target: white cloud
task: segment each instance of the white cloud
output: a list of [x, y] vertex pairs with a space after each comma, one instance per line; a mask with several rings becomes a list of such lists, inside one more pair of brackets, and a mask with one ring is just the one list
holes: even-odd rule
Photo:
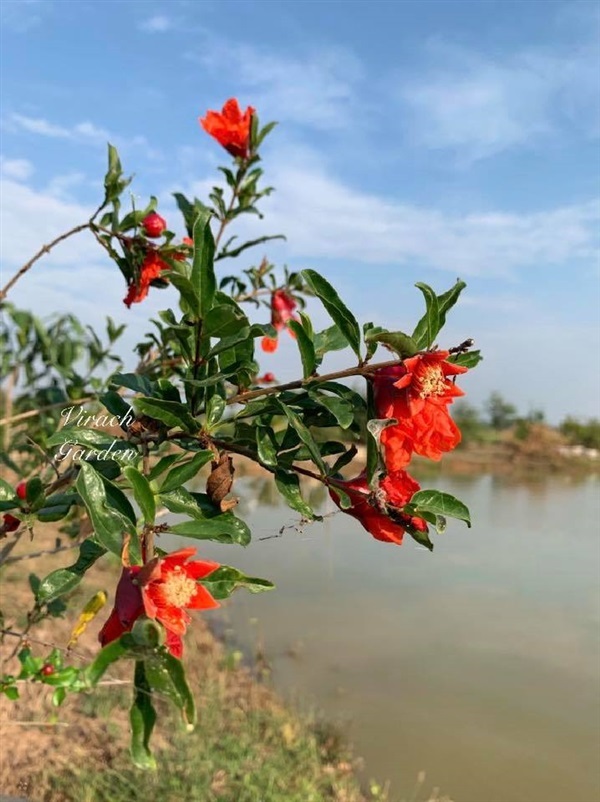
[[555, 135], [566, 128], [578, 130], [586, 136], [597, 135], [600, 131], [598, 116], [598, 94], [600, 90], [599, 51], [596, 42], [575, 47], [564, 53], [532, 48], [495, 60], [472, 51], [434, 41], [430, 44], [428, 53], [435, 66], [418, 75], [403, 76], [396, 95], [412, 114], [412, 136], [416, 143], [432, 148], [449, 148], [458, 150], [467, 161], [484, 158], [509, 148], [526, 145], [543, 137]]
[[362, 67], [354, 55], [344, 48], [314, 49], [300, 56], [278, 54], [246, 44], [222, 40], [210, 33], [198, 50], [183, 54], [186, 58], [200, 63], [215, 74], [231, 78], [237, 86], [251, 89], [252, 105], [258, 108], [263, 118], [290, 121], [322, 130], [341, 129], [356, 122], [355, 110], [357, 103], [355, 87], [362, 79]]
[[150, 145], [145, 137], [139, 135], [131, 137], [120, 136], [89, 121], [80, 122], [70, 127], [54, 123], [44, 118], [33, 117], [13, 112], [2, 120], [2, 127], [12, 133], [25, 132], [41, 136], [84, 144], [104, 147], [108, 141], [120, 148], [132, 147], [144, 151], [148, 159], [156, 160], [162, 158], [162, 154]]
[[32, 163], [25, 159], [8, 159], [0, 155], [0, 171], [4, 176], [18, 180], [26, 180], [31, 176], [34, 170]]
[[172, 19], [162, 14], [157, 14], [143, 21], [139, 25], [139, 29], [145, 32], [154, 33], [161, 33], [170, 30], [174, 27], [174, 23]]
[[[308, 259], [342, 259], [378, 265], [422, 266], [448, 271], [457, 276], [509, 276], [522, 269], [534, 269], [578, 262], [593, 265], [598, 257], [598, 222], [600, 218], [600, 203], [594, 201], [526, 214], [516, 214], [504, 211], [449, 215], [434, 209], [399, 202], [356, 190], [334, 178], [315, 162], [299, 163], [292, 153], [272, 164], [270, 176], [278, 190], [262, 204], [270, 234], [284, 232], [289, 240], [276, 248], [285, 258]], [[247, 225], [256, 234], [258, 224], [253, 220], [239, 225]], [[199, 192], [205, 184], [198, 184]]]

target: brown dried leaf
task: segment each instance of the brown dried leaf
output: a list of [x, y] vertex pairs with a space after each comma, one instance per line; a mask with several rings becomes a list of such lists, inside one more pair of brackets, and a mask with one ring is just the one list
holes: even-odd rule
[[222, 501], [230, 491], [233, 484], [233, 479], [234, 471], [232, 457], [226, 453], [222, 453], [218, 462], [214, 460], [211, 464], [212, 468], [211, 473], [207, 481], [206, 490], [210, 499], [215, 505], [220, 506]]

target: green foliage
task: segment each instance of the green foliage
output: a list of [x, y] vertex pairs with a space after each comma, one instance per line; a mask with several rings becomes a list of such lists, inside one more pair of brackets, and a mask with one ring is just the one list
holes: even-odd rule
[[559, 430], [569, 441], [572, 445], [580, 445], [592, 449], [600, 449], [600, 419], [594, 418], [584, 421], [569, 416], [564, 419], [559, 426]]
[[[187, 728], [192, 729], [196, 711], [182, 663], [166, 649], [167, 634], [158, 620], [141, 614], [153, 610], [148, 584], [168, 581], [165, 553], [154, 547], [155, 535], [167, 532], [183, 537], [244, 546], [250, 542], [251, 530], [234, 510], [232, 453], [251, 459], [270, 471], [279, 494], [305, 520], [319, 519], [310, 495], [304, 496], [299, 476], [309, 476], [327, 489], [336, 473], [352, 464], [358, 450], [346, 443], [366, 438], [369, 502], [385, 512], [376, 497], [386, 468], [380, 433], [396, 421], [376, 415], [371, 360], [380, 345], [401, 361], [434, 347], [448, 314], [466, 285], [460, 281], [440, 295], [423, 282], [416, 285], [425, 298], [425, 312], [411, 335], [368, 322], [363, 327], [329, 281], [316, 270], [279, 271], [265, 259], [231, 275], [217, 275], [216, 265], [282, 235], [264, 235], [240, 242], [224, 233], [241, 215], [262, 215], [257, 204], [273, 190], [264, 186], [258, 148], [274, 125], [261, 126], [253, 113], [249, 140], [229, 166], [219, 168], [224, 184], [214, 185], [205, 201], [174, 194], [191, 242], [177, 242], [169, 226], [153, 238], [142, 221], [158, 207], [153, 195], [142, 210], [133, 207], [121, 215], [126, 179], [117, 150], [109, 144], [103, 201], [87, 227], [127, 282], [126, 305], [143, 301], [147, 291], [172, 286], [179, 308], [162, 310], [136, 350], [140, 363], [126, 374], [112, 348], [124, 330], [108, 318], [106, 330], [107, 345], [70, 313], [46, 322], [6, 304], [7, 322], [0, 331], [3, 375], [11, 377], [4, 404], [8, 428], [3, 431], [6, 466], [27, 480], [24, 490], [0, 481], [0, 507], [19, 518], [7, 524], [34, 532], [46, 521], [62, 521], [62, 531], [81, 540], [76, 561], [31, 584], [36, 599], [27, 624], [60, 613], [88, 570], [108, 551], [117, 557], [124, 569], [102, 648], [88, 667], [65, 666], [54, 652], [45, 660], [21, 649], [21, 675], [4, 677], [0, 689], [13, 698], [22, 679], [53, 684], [56, 705], [70, 692], [91, 691], [118, 660], [133, 664], [134, 692], [130, 715], [132, 758], [137, 768], [152, 769], [157, 765], [149, 744], [160, 708], [155, 699], [167, 698], [177, 706]], [[258, 377], [255, 341], [287, 328], [296, 338], [303, 376], [281, 387]], [[429, 534], [404, 521], [408, 515], [423, 517], [441, 533], [449, 515], [470, 524], [469, 512], [459, 500], [435, 490], [421, 490], [396, 514], [411, 536], [431, 550]], [[254, 593], [271, 589], [273, 584], [224, 564], [200, 581], [219, 600], [241, 587]], [[304, 309], [308, 298], [318, 298], [333, 324], [318, 332]], [[322, 365], [328, 353], [347, 349], [349, 368], [324, 375]], [[467, 342], [453, 348], [453, 361], [473, 367], [481, 357]], [[500, 429], [510, 420], [512, 408], [498, 396], [489, 415]], [[203, 595], [182, 581], [181, 612]], [[351, 376], [366, 377], [367, 398], [345, 383]], [[203, 566], [173, 568], [181, 579], [203, 575]], [[339, 506], [354, 513], [352, 495], [339, 487]], [[251, 320], [244, 307], [249, 304], [260, 321]], [[165, 510], [178, 517], [158, 521]]]
[[499, 392], [493, 392], [485, 403], [485, 407], [489, 424], [493, 429], [501, 431], [511, 426], [516, 416], [517, 410], [515, 406], [505, 400]]

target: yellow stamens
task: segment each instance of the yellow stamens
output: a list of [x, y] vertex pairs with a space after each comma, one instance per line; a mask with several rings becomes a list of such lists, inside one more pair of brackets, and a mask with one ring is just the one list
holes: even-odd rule
[[420, 378], [420, 382], [421, 388], [419, 394], [420, 398], [426, 398], [435, 395], [443, 395], [446, 389], [445, 384], [445, 377], [441, 368], [439, 365], [430, 365], [425, 372]]
[[185, 608], [196, 592], [196, 581], [182, 572], [180, 567], [176, 567], [174, 571], [170, 572], [163, 582], [163, 590], [164, 596], [167, 602], [177, 607]]

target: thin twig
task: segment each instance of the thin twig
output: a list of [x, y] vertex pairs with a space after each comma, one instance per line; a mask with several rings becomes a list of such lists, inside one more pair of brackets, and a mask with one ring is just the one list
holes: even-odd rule
[[315, 375], [305, 379], [297, 380], [288, 383], [266, 388], [260, 388], [256, 390], [239, 393], [227, 399], [227, 405], [239, 403], [245, 403], [249, 401], [262, 396], [276, 394], [287, 390], [300, 389], [308, 384], [321, 383], [337, 379], [355, 376], [366, 376], [380, 369], [394, 366], [402, 364], [402, 360], [398, 359], [375, 364], [365, 364], [354, 366], [350, 368], [321, 375]]
[[33, 410], [21, 413], [11, 417], [6, 417], [0, 420], [0, 425], [3, 425], [7, 423], [12, 423], [30, 418], [49, 410], [61, 407], [65, 407], [65, 403], [69, 406], [77, 406], [82, 405], [90, 401], [96, 400], [94, 396], [90, 396], [80, 399], [74, 400], [68, 399]]
[[42, 256], [50, 252], [57, 244], [75, 234], [90, 228], [90, 221], [79, 225], [62, 234], [49, 243], [44, 245], [40, 249], [29, 261], [25, 263], [9, 281], [0, 292], [0, 301], [4, 300], [12, 287]]

